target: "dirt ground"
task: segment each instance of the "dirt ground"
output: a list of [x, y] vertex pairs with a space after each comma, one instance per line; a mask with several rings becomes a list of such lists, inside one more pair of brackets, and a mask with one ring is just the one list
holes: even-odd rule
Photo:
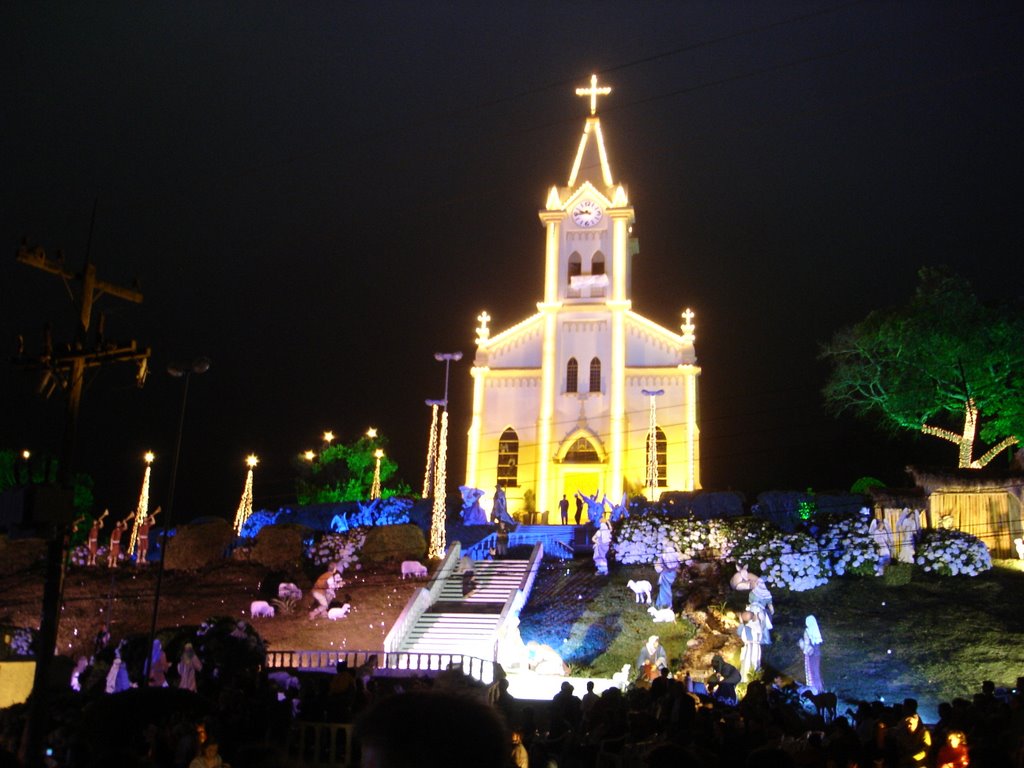
[[[376, 650], [382, 647], [384, 637], [416, 589], [426, 583], [401, 579], [396, 570], [362, 570], [345, 573], [346, 585], [338, 595], [349, 595], [353, 609], [344, 620], [308, 619], [310, 579], [300, 577], [295, 581], [305, 595], [294, 611], [271, 618], [249, 619], [250, 602], [257, 598], [259, 581], [267, 569], [255, 564], [230, 562], [195, 573], [166, 571], [162, 579], [157, 628], [194, 626], [214, 616], [233, 616], [251, 622], [272, 650], [326, 649], [335, 648]], [[91, 654], [93, 638], [103, 621], [108, 623], [114, 642], [125, 636], [149, 633], [153, 612], [157, 567], [142, 568], [124, 567], [116, 569], [71, 567], [67, 573], [57, 647], [57, 653], [74, 657]], [[43, 569], [38, 565], [0, 578], [0, 624], [38, 628], [43, 590]]]

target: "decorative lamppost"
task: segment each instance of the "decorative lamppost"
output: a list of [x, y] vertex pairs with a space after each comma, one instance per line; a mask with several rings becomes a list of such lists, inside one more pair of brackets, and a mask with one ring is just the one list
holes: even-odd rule
[[252, 513], [253, 509], [253, 490], [254, 468], [258, 465], [259, 461], [255, 455], [251, 454], [246, 459], [248, 470], [245, 484], [234, 522], [234, 528], [236, 535], [240, 535], [245, 523]]
[[190, 379], [193, 374], [203, 374], [209, 370], [211, 363], [207, 357], [198, 357], [190, 365], [170, 364], [166, 370], [172, 377], [184, 379], [178, 425], [168, 493], [167, 510], [161, 537], [161, 542], [156, 581], [154, 591], [154, 599], [145, 670], [145, 681], [148, 686], [148, 675], [159, 612], [159, 605], [168, 539], [168, 534], [173, 522], [173, 504], [188, 396]]
[[433, 505], [428, 558], [443, 558], [446, 542], [446, 533], [445, 529], [446, 515], [445, 500], [446, 494], [446, 463], [448, 420], [448, 390], [450, 362], [462, 360], [462, 353], [457, 351], [449, 353], [434, 353], [435, 360], [445, 362], [445, 382], [444, 399], [440, 401], [426, 401], [435, 409], [442, 408], [433, 476]]
[[384, 450], [377, 448], [374, 453], [375, 461], [375, 469], [370, 494], [370, 500], [381, 499], [381, 478], [380, 474], [381, 466], [381, 461], [384, 455]]
[[137, 510], [127, 552], [129, 556], [135, 553], [139, 530], [141, 524], [148, 514], [149, 508], [149, 494], [151, 474], [151, 467], [152, 463], [155, 458], [155, 454], [151, 451], [147, 451], [143, 456], [146, 466], [138, 503]]
[[648, 451], [647, 464], [647, 484], [650, 489], [649, 501], [654, 501], [658, 486], [659, 476], [659, 466], [657, 452], [657, 441], [656, 432], [657, 428], [656, 413], [656, 397], [664, 395], [664, 389], [652, 390], [642, 389], [640, 393], [650, 397], [649, 418], [649, 429], [647, 447]]

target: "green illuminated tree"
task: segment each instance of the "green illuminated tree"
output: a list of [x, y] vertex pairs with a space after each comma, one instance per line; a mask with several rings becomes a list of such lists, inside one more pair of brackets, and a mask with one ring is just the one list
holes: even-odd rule
[[[1024, 433], [1024, 321], [1020, 308], [982, 304], [965, 281], [945, 269], [922, 268], [914, 297], [903, 307], [870, 313], [862, 322], [838, 332], [824, 348], [821, 357], [833, 365], [823, 393], [827, 406], [836, 413], [847, 411], [878, 421], [882, 427], [893, 431], [912, 430], [950, 442], [958, 448], [960, 468], [982, 468], [1003, 450], [1017, 444]], [[993, 445], [978, 458], [974, 458], [975, 443], [978, 438]]]
[[[332, 444], [326, 447], [310, 461], [302, 460], [296, 486], [298, 504], [336, 503], [369, 499], [376, 461], [374, 454], [377, 449], [386, 449], [386, 441], [382, 436], [372, 437], [364, 435], [350, 444]], [[385, 455], [381, 460], [381, 498], [411, 494], [411, 488], [400, 482], [392, 488], [384, 487], [397, 471], [398, 464]]]

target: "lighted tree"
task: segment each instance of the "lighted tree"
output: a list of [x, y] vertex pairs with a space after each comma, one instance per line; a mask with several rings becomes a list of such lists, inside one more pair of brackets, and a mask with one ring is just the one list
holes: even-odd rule
[[[369, 436], [364, 434], [351, 444], [333, 443], [327, 446], [319, 453], [300, 461], [300, 476], [297, 480], [296, 490], [298, 504], [337, 503], [370, 499], [378, 460], [375, 454], [386, 447], [386, 439], [379, 435]], [[386, 485], [396, 472], [399, 465], [386, 455], [381, 455], [379, 469], [380, 497], [387, 498], [397, 495], [410, 495], [412, 490], [406, 485], [399, 482], [390, 487]]]
[[[822, 355], [833, 367], [823, 392], [827, 405], [835, 412], [849, 411], [879, 422], [882, 427], [895, 431], [911, 430], [950, 442], [957, 447], [960, 468], [982, 468], [1005, 449], [1017, 444], [1024, 433], [1024, 318], [1019, 309], [982, 303], [966, 282], [945, 269], [922, 268], [914, 297], [903, 307], [870, 313], [864, 320], [837, 333], [823, 349]], [[973, 458], [978, 439], [993, 445], [978, 458]]]

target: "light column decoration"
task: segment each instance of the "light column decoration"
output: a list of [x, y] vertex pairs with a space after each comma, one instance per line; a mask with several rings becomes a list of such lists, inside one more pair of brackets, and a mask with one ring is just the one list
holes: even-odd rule
[[374, 451], [375, 463], [375, 469], [370, 494], [370, 500], [381, 499], [381, 478], [380, 474], [381, 466], [381, 461], [384, 455], [383, 450], [378, 448]]
[[151, 465], [155, 457], [154, 453], [150, 451], [143, 455], [146, 465], [137, 510], [127, 552], [130, 556], [136, 553], [136, 548], [138, 532], [142, 522], [148, 514], [149, 504], [149, 494], [151, 474]]
[[246, 459], [248, 470], [245, 484], [234, 522], [234, 528], [236, 535], [240, 535], [245, 523], [251, 515], [253, 510], [253, 489], [254, 469], [258, 465], [259, 461], [255, 455], [251, 454]]
[[434, 476], [436, 466], [438, 425], [439, 405], [440, 401], [427, 400], [426, 404], [432, 407], [431, 423], [428, 441], [428, 447], [422, 494], [421, 498], [427, 499], [433, 492]]
[[648, 451], [647, 470], [647, 484], [650, 490], [649, 500], [654, 501], [655, 496], [658, 485], [658, 464], [656, 431], [657, 427], [656, 412], [656, 398], [664, 393], [664, 389], [654, 390], [641, 389], [641, 393], [650, 398], [649, 417], [649, 428], [647, 446]]
[[439, 404], [443, 409], [441, 413], [434, 476], [433, 501], [430, 537], [428, 556], [433, 559], [439, 559], [444, 556], [446, 545], [446, 465], [448, 418], [448, 386], [451, 361], [461, 361], [462, 353], [458, 351], [449, 353], [434, 353], [435, 360], [445, 362], [445, 382], [444, 399], [440, 401], [427, 401], [431, 405]]

